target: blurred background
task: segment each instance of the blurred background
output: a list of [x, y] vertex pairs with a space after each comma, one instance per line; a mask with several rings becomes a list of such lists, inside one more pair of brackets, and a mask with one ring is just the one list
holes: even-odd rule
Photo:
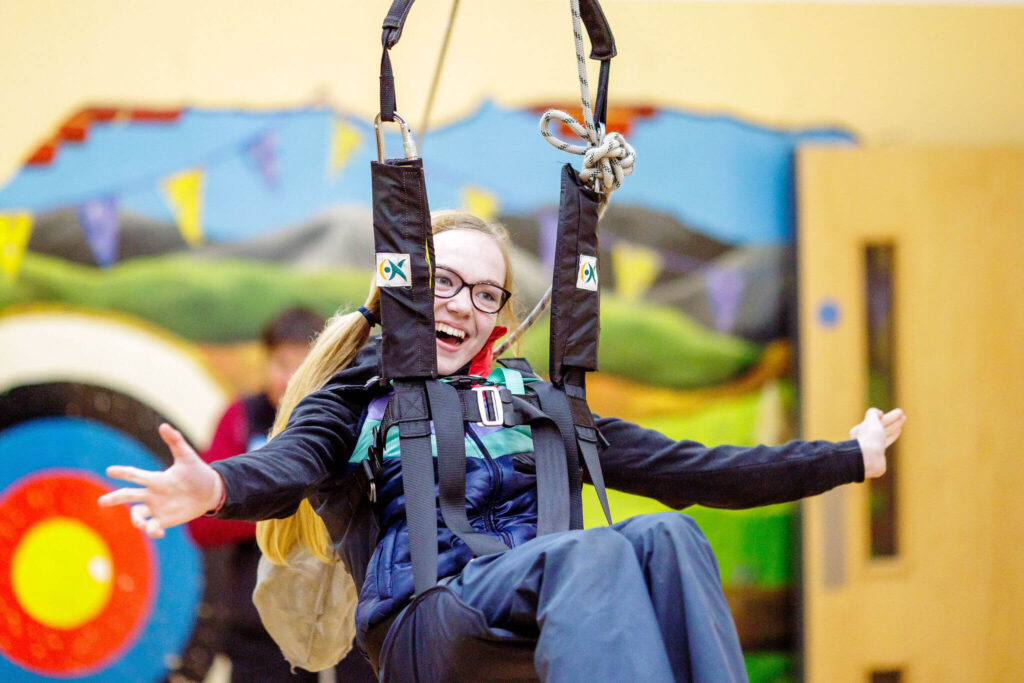
[[[777, 444], [794, 437], [842, 440], [869, 404], [905, 408], [911, 419], [884, 478], [809, 501], [739, 512], [689, 508], [713, 544], [753, 681], [1017, 681], [1024, 657], [1013, 636], [1024, 632], [1024, 517], [1019, 509], [1024, 318], [1024, 8], [1015, 2], [697, 2], [604, 0], [620, 54], [612, 63], [608, 120], [636, 149], [638, 161], [601, 223], [602, 369], [589, 383], [591, 408], [704, 444]], [[112, 462], [157, 469], [169, 458], [154, 429], [169, 420], [203, 451], [236, 398], [264, 390], [270, 348], [259, 339], [269, 320], [295, 305], [325, 316], [363, 302], [373, 261], [368, 161], [377, 158], [372, 119], [377, 110], [381, 24], [389, 2], [10, 0], [0, 7], [0, 449], [0, 681], [227, 680], [222, 629], [231, 607], [216, 599], [232, 572], [223, 548], [200, 546], [184, 528], [155, 543], [132, 529], [123, 510], [98, 510], [94, 498], [115, 485], [102, 472]], [[531, 308], [549, 282], [561, 164], [580, 162], [543, 142], [536, 121], [550, 107], [580, 114], [570, 14], [564, 0], [472, 0], [419, 0], [392, 55], [399, 107], [421, 144], [431, 208], [464, 208], [507, 225], [515, 239], [520, 308]], [[519, 348], [536, 368], [547, 368], [547, 326], [542, 320]], [[654, 501], [612, 493], [614, 518], [664, 509]], [[603, 520], [594, 498], [588, 500], [587, 524]], [[401, 142], [389, 132], [386, 147], [397, 155]], [[449, 25], [444, 69], [436, 70]]]

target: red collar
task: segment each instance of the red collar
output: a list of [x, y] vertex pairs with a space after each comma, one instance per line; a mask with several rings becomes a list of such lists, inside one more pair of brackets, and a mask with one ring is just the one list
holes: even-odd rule
[[493, 345], [496, 340], [504, 336], [508, 331], [506, 327], [500, 326], [496, 326], [482, 348], [471, 361], [469, 369], [469, 374], [479, 376], [486, 377], [490, 374], [493, 363]]

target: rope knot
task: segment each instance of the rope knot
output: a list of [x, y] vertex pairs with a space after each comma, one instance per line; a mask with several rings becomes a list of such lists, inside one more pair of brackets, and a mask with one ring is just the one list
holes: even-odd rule
[[[619, 188], [624, 178], [633, 172], [635, 160], [635, 153], [632, 147], [619, 132], [608, 133], [596, 144], [592, 142], [598, 140], [598, 132], [590, 126], [585, 127], [564, 111], [552, 109], [545, 112], [540, 121], [541, 134], [548, 143], [562, 151], [584, 156], [580, 178], [585, 182], [594, 183], [596, 189], [607, 194]], [[559, 120], [588, 144], [584, 145], [573, 145], [557, 137], [549, 129], [551, 120]]]
[[624, 177], [632, 173], [635, 160], [635, 152], [622, 135], [616, 131], [604, 136], [600, 145], [588, 148], [584, 155], [583, 166], [580, 176], [585, 182], [589, 182], [596, 177], [600, 179], [600, 187], [608, 188], [608, 192], [618, 189], [621, 185]]

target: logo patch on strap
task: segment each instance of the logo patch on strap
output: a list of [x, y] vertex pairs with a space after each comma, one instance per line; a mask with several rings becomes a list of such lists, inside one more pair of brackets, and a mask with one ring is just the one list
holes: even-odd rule
[[594, 256], [580, 255], [578, 269], [577, 287], [585, 290], [598, 291], [598, 281], [597, 258]]
[[411, 286], [411, 263], [408, 254], [388, 253], [376, 253], [376, 271], [375, 282], [378, 287], [406, 287]]

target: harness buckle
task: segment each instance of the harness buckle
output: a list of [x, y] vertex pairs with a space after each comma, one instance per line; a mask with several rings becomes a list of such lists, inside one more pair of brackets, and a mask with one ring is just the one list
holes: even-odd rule
[[470, 389], [477, 394], [477, 404], [479, 409], [481, 420], [477, 424], [481, 426], [495, 427], [496, 426], [504, 426], [504, 410], [498, 386], [475, 386]]

